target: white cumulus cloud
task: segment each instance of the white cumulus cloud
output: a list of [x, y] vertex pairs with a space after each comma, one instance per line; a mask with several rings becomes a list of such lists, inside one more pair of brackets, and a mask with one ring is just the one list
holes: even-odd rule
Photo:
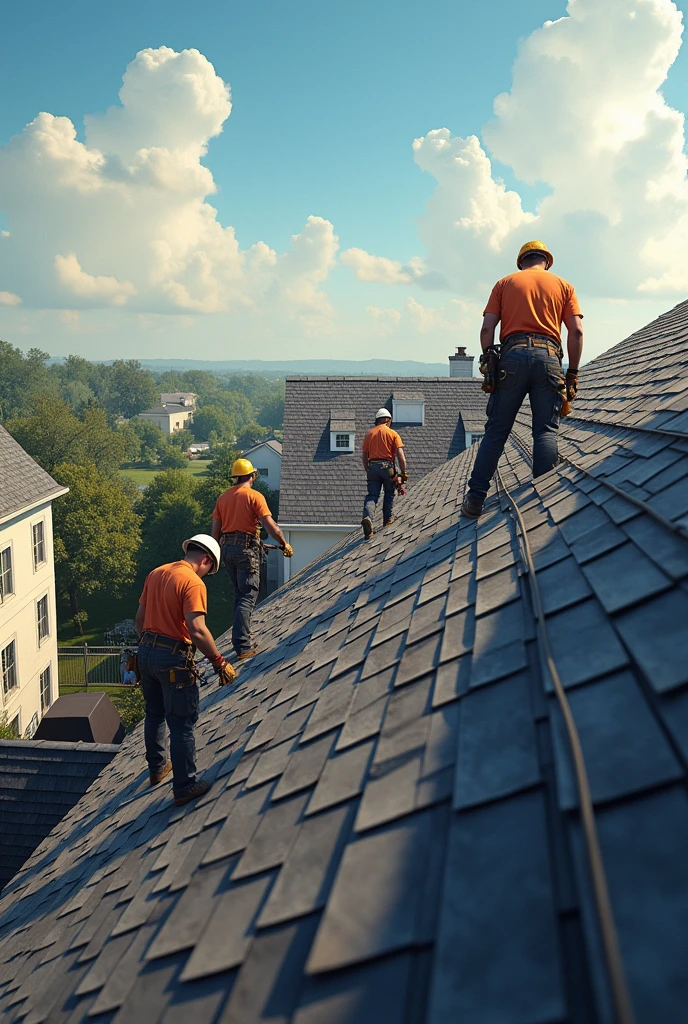
[[0, 305], [11, 306], [19, 305], [23, 300], [16, 294], [6, 291], [0, 291]]
[[[569, 0], [566, 17], [545, 24], [522, 42], [514, 65], [511, 91], [495, 98], [493, 119], [483, 129], [483, 140], [454, 136], [446, 127], [432, 131], [414, 142], [414, 159], [420, 168], [433, 176], [438, 183], [419, 221], [419, 234], [427, 250], [426, 271], [446, 279], [454, 291], [465, 296], [481, 294], [498, 278], [512, 269], [519, 244], [530, 238], [543, 238], [556, 255], [557, 267], [588, 297], [629, 298], [645, 295], [683, 295], [688, 289], [688, 195], [683, 114], [669, 107], [660, 90], [681, 46], [682, 18], [672, 0]], [[490, 157], [513, 169], [516, 179], [548, 191], [535, 210], [528, 210], [518, 192], [507, 188], [494, 172]], [[363, 281], [362, 268], [383, 268], [391, 261], [359, 251], [350, 263]], [[369, 279], [383, 281], [381, 273]]]
[[176, 51], [165, 47], [141, 51], [125, 70], [119, 104], [100, 114], [85, 116], [85, 141], [79, 140], [71, 120], [44, 112], [0, 149], [0, 195], [9, 228], [0, 238], [0, 277], [7, 288], [21, 296], [27, 307], [67, 309], [120, 306], [145, 314], [241, 312], [264, 320], [272, 315], [281, 323], [292, 321], [307, 330], [326, 329], [334, 313], [323, 289], [339, 245], [330, 222], [311, 216], [286, 253], [277, 253], [261, 241], [242, 251], [231, 226], [222, 226], [208, 198], [217, 190], [211, 171], [201, 163], [211, 139], [220, 133], [231, 110], [230, 91], [207, 59], [196, 50]]

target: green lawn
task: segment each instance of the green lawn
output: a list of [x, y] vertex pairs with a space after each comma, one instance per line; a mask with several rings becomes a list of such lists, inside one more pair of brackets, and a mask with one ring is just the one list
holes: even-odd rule
[[[137, 485], [148, 485], [161, 470], [157, 469], [150, 470], [146, 469], [126, 468], [119, 471], [121, 475], [130, 479]], [[208, 461], [200, 460], [190, 461], [183, 471], [191, 476], [198, 477], [207, 476]]]

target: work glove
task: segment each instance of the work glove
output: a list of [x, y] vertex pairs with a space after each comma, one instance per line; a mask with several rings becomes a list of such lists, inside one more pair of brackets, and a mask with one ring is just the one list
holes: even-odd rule
[[293, 555], [293, 548], [290, 544], [285, 542], [282, 547], [282, 551], [285, 558], [291, 558]]
[[233, 667], [221, 654], [219, 658], [212, 662], [213, 667], [217, 674], [218, 680], [218, 684], [220, 687], [231, 684], [236, 678], [236, 673]]
[[576, 397], [578, 388], [578, 371], [569, 369], [566, 374], [565, 382], [566, 392], [566, 397], [569, 403], [573, 402]]

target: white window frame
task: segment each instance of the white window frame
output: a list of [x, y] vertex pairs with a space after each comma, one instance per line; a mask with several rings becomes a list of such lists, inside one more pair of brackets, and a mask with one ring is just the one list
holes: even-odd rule
[[[347, 452], [350, 453], [355, 450], [355, 432], [342, 430], [330, 432], [331, 451], [339, 453]], [[338, 443], [338, 439], [341, 439], [345, 437], [348, 439], [348, 443], [345, 445]]]
[[[19, 690], [19, 676], [17, 664], [18, 661], [16, 635], [10, 639], [0, 651], [0, 675], [2, 679], [3, 694], [7, 696]], [[10, 667], [13, 671], [14, 683], [10, 686], [6, 686], [6, 675], [8, 671], [6, 667], [6, 660], [5, 653], [13, 646], [13, 660]]]
[[425, 400], [415, 400], [393, 399], [393, 425], [397, 422], [401, 424], [424, 425], [425, 421]]
[[[44, 641], [50, 637], [50, 616], [49, 595], [46, 593], [36, 601], [37, 628], [38, 646], [40, 647]], [[41, 617], [40, 607], [42, 602], [45, 602], [45, 615]], [[41, 629], [41, 622], [45, 620], [45, 633]]]
[[[11, 542], [0, 550], [0, 605], [6, 599], [15, 594], [15, 588], [13, 546]], [[8, 570], [3, 570], [2, 566], [3, 558], [8, 551], [9, 553], [9, 565]], [[3, 581], [8, 572], [9, 573], [11, 589], [6, 590]]]
[[[48, 562], [45, 523], [45, 518], [36, 521], [31, 524], [32, 547], [34, 572]], [[42, 538], [40, 542], [43, 556], [39, 561], [37, 558], [37, 553], [36, 530], [40, 527], [42, 530]]]
[[[51, 707], [52, 701], [52, 663], [49, 663], [44, 670], [40, 674], [39, 681], [41, 716], [45, 714], [47, 710]], [[44, 685], [46, 681], [47, 676], [47, 702], [44, 702]]]

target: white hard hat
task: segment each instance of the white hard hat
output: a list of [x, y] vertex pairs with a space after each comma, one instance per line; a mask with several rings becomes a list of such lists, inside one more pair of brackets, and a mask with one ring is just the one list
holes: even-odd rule
[[376, 415], [375, 419], [388, 418], [392, 419], [392, 414], [384, 407], [379, 409]]
[[199, 534], [185, 540], [182, 545], [183, 550], [186, 554], [189, 545], [193, 544], [205, 550], [213, 558], [215, 567], [210, 574], [215, 574], [219, 570], [221, 561], [221, 553], [219, 544], [212, 536], [205, 534]]

